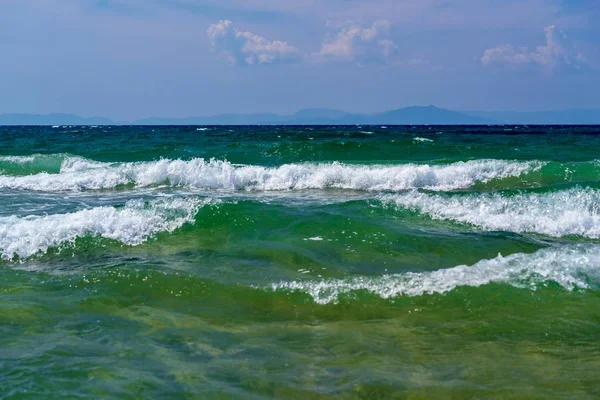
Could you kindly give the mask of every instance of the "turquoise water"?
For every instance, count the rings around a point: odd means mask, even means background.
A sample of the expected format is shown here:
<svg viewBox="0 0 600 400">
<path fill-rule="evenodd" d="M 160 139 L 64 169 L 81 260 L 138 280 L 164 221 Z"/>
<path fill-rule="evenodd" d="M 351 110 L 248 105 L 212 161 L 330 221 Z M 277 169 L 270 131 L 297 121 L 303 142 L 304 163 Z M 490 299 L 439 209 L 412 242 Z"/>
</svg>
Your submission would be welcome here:
<svg viewBox="0 0 600 400">
<path fill-rule="evenodd" d="M 600 136 L 597 127 L 0 127 L 0 398 L 288 398 L 292 399 L 567 398 L 598 399 L 600 356 Z"/>
</svg>

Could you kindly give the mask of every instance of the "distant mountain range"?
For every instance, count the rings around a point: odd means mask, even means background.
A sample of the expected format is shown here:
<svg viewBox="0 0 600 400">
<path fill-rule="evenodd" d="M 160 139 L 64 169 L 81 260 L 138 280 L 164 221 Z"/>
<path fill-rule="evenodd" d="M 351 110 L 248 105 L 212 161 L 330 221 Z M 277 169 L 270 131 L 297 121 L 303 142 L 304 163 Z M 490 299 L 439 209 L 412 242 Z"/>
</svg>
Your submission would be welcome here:
<svg viewBox="0 0 600 400">
<path fill-rule="evenodd" d="M 201 117 L 173 118 L 159 118 L 155 117 L 127 122 L 115 121 L 102 117 L 84 117 L 68 114 L 0 114 L 0 125 L 477 125 L 500 124 L 547 124 L 572 125 L 600 124 L 600 109 L 582 109 L 528 112 L 455 111 L 431 106 L 414 106 L 373 114 L 356 114 L 330 109 L 304 109 L 292 115 L 280 115 L 267 113 L 257 114 L 224 114 Z"/>
<path fill-rule="evenodd" d="M 264 124 L 269 125 L 360 125 L 378 124 L 401 125 L 428 124 L 432 125 L 443 124 L 484 124 L 495 123 L 492 119 L 439 108 L 432 106 L 426 107 L 410 107 L 374 114 L 353 114 L 331 109 L 304 109 L 292 115 L 262 114 L 227 114 L 205 117 L 195 117 L 179 119 L 165 118 L 152 118 L 136 121 L 137 124 L 148 125 L 256 125 Z"/>
</svg>

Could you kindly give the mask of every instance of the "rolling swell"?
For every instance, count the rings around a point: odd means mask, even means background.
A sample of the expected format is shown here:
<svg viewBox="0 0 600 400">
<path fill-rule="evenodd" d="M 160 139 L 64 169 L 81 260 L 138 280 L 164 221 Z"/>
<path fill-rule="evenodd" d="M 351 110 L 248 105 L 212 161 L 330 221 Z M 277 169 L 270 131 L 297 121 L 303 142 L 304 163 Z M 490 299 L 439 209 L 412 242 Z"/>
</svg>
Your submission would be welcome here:
<svg viewBox="0 0 600 400">
<path fill-rule="evenodd" d="M 327 198 L 316 197 L 315 205 L 328 206 L 328 210 L 315 208 L 311 212 L 326 212 L 339 227 L 344 223 L 341 216 L 358 217 L 366 215 L 375 205 L 380 218 L 398 217 L 393 224 L 419 225 L 422 218 L 470 224 L 482 230 L 540 234 L 553 237 L 579 236 L 590 239 L 600 239 L 600 190 L 576 186 L 565 190 L 554 190 L 537 193 L 529 191 L 481 193 L 477 192 L 441 193 L 429 192 L 449 190 L 507 176 L 511 179 L 541 173 L 547 168 L 557 168 L 551 163 L 532 162 L 526 163 L 497 160 L 482 160 L 441 165 L 362 166 L 341 164 L 294 164 L 277 167 L 241 166 L 222 161 L 195 159 L 188 161 L 172 160 L 138 163 L 106 163 L 68 156 L 62 160 L 59 174 L 42 173 L 24 176 L 0 176 L 0 187 L 4 182 L 12 189 L 26 189 L 48 191 L 111 188 L 124 184 L 146 187 L 167 182 L 171 185 L 248 192 L 271 192 L 307 189 L 348 189 L 376 192 L 355 202 L 333 193 Z M 138 245 L 159 232 L 172 232 L 187 223 L 199 225 L 203 230 L 211 224 L 235 231 L 239 229 L 265 231 L 286 227 L 277 223 L 271 225 L 270 213 L 288 222 L 303 216 L 301 212 L 276 210 L 275 199 L 260 193 L 245 204 L 242 197 L 229 196 L 229 200 L 242 203 L 224 212 L 207 212 L 198 222 L 198 210 L 208 201 L 197 198 L 129 201 L 124 207 L 97 206 L 72 213 L 25 217 L 9 216 L 0 218 L 0 254 L 5 260 L 24 259 L 73 242 L 80 237 L 99 237 L 116 240 L 127 245 Z M 293 209 L 310 203 L 295 203 L 291 192 L 292 198 L 278 200 Z M 8 160 L 13 163 L 31 163 L 39 155 Z M 387 210 L 389 205 L 415 214 L 400 214 Z M 329 235 L 326 240 L 337 240 L 343 237 Z M 306 238 L 319 236 L 304 232 Z M 262 204 L 258 209 L 253 201 Z M 377 206 L 380 201 L 387 207 Z M 364 239 L 368 244 L 373 239 Z"/>
<path fill-rule="evenodd" d="M 600 141 L 597 127 L 348 127 L 196 127 L 0 128 L 0 271 L 0 314 L 7 322 L 0 330 L 3 358 L 0 385 L 8 395 L 62 393 L 69 397 L 100 396 L 189 397 L 202 392 L 206 397 L 377 398 L 433 397 L 444 398 L 536 397 L 543 398 L 592 397 L 596 394 L 600 293 L 600 240 L 597 221 L 600 187 L 596 148 Z"/>
</svg>

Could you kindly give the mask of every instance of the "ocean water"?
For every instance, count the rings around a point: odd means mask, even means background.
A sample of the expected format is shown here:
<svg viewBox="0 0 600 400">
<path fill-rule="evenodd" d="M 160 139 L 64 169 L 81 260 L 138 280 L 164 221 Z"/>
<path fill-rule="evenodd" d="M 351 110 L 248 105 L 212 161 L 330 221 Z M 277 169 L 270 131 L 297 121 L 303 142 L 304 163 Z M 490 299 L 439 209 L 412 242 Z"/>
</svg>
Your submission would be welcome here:
<svg viewBox="0 0 600 400">
<path fill-rule="evenodd" d="M 599 127 L 79 127 L 0 127 L 0 398 L 202 398 L 295 399 L 566 398 L 595 399 L 600 397 L 600 135 Z"/>
</svg>

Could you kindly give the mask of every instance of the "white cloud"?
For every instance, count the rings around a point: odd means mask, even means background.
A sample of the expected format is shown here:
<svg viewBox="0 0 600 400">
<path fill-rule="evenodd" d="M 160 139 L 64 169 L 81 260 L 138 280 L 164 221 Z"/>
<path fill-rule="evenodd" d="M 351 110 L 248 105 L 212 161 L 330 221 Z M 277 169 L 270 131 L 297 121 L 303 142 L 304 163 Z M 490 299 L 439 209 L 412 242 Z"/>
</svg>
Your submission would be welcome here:
<svg viewBox="0 0 600 400">
<path fill-rule="evenodd" d="M 351 21 L 340 24 L 328 23 L 329 26 L 334 29 L 333 33 L 328 36 L 324 42 L 319 52 L 312 56 L 317 61 L 336 61 L 355 62 L 360 64 L 377 63 L 394 63 L 398 52 L 398 46 L 390 37 L 390 31 L 391 23 L 386 20 L 378 20 L 369 27 L 363 27 Z"/>
<path fill-rule="evenodd" d="M 295 62 L 301 59 L 298 49 L 290 45 L 286 42 L 277 40 L 270 40 L 251 32 L 241 31 L 232 27 L 232 22 L 228 20 L 222 20 L 215 24 L 210 25 L 207 32 L 213 48 L 219 55 L 223 59 L 232 65 L 239 64 L 248 64 L 246 65 Z"/>
<path fill-rule="evenodd" d="M 369 26 L 364 27 L 351 21 L 339 23 L 327 22 L 330 34 L 326 36 L 318 52 L 303 52 L 283 41 L 269 40 L 251 32 L 243 31 L 233 28 L 231 20 L 223 20 L 209 26 L 207 33 L 213 49 L 219 57 L 232 65 L 249 65 L 294 62 L 319 63 L 333 62 L 352 63 L 359 66 L 370 65 L 379 65 L 399 67 L 422 67 L 435 70 L 440 68 L 418 58 L 408 60 L 399 58 L 399 47 L 391 37 L 390 31 L 391 23 L 386 20 L 378 20 Z"/>
<path fill-rule="evenodd" d="M 571 46 L 567 45 L 567 35 L 553 25 L 545 27 L 546 44 L 542 46 L 538 46 L 535 51 L 531 51 L 526 47 L 515 48 L 513 45 L 506 44 L 486 50 L 482 56 L 481 61 L 484 66 L 503 65 L 517 68 L 532 65 L 537 65 L 541 67 L 549 74 L 558 68 L 568 66 L 573 68 L 580 69 L 585 58 L 581 53 L 576 53 Z"/>
</svg>

